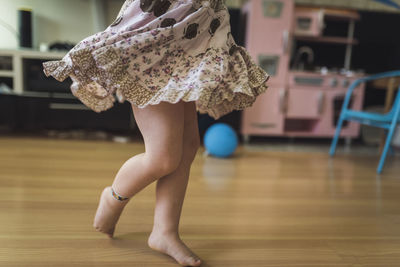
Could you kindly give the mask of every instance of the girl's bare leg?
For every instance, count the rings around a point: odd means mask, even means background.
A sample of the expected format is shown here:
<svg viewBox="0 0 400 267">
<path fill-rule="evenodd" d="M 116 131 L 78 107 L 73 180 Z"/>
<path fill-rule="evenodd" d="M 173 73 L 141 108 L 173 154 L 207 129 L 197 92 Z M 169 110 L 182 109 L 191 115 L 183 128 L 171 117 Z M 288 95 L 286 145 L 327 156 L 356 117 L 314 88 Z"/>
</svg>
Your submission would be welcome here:
<svg viewBox="0 0 400 267">
<path fill-rule="evenodd" d="M 187 104 L 181 103 L 175 104 L 162 103 L 158 105 L 140 109 L 133 107 L 136 121 L 142 133 L 145 142 L 146 152 L 129 159 L 121 168 L 117 174 L 112 186 L 118 194 L 127 197 L 131 197 L 156 180 L 162 177 L 164 182 L 157 186 L 156 225 L 164 225 L 166 228 L 154 228 L 152 235 L 152 240 L 158 243 L 149 242 L 153 248 L 168 254 L 185 266 L 199 266 L 201 263 L 196 255 L 188 249 L 184 243 L 180 240 L 177 230 L 188 178 L 189 169 L 199 144 L 196 113 L 193 104 Z M 111 196 L 110 187 L 106 187 L 103 192 L 96 215 L 94 225 L 97 230 L 105 233 L 112 237 L 116 223 L 127 201 L 121 202 Z M 161 233 L 170 233 L 162 238 L 155 238 Z M 185 140 L 182 139 L 185 131 Z M 183 152 L 183 144 L 186 147 Z"/>
<path fill-rule="evenodd" d="M 144 153 L 134 156 L 124 163 L 118 172 L 112 186 L 116 193 L 119 195 L 130 198 L 154 181 L 171 173 L 178 167 L 181 161 L 182 153 L 182 145 L 184 121 L 184 104 L 181 102 L 176 104 L 162 103 L 144 108 L 140 109 L 132 105 L 133 110 L 137 124 L 143 136 L 146 150 Z M 96 230 L 106 234 L 110 237 L 113 237 L 115 226 L 123 209 L 128 201 L 117 201 L 111 194 L 111 187 L 106 187 L 102 192 L 99 204 L 94 221 L 94 226 Z"/>
<path fill-rule="evenodd" d="M 201 263 L 200 259 L 183 243 L 179 236 L 179 223 L 189 176 L 190 168 L 200 144 L 197 120 L 197 115 L 194 102 L 189 103 L 185 103 L 184 114 L 184 123 L 183 144 L 182 159 L 178 168 L 172 173 L 158 180 L 156 188 L 156 204 L 153 230 L 148 241 L 150 247 L 167 254 L 171 256 L 184 266 L 199 266 Z"/>
</svg>

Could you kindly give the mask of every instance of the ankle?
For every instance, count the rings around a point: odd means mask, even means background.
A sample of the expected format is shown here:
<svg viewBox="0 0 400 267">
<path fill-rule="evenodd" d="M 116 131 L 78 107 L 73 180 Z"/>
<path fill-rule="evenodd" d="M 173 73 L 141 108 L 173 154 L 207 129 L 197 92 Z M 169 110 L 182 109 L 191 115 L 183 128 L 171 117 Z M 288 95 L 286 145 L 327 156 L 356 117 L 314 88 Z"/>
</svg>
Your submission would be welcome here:
<svg viewBox="0 0 400 267">
<path fill-rule="evenodd" d="M 112 187 L 111 186 L 105 189 L 107 190 L 106 194 L 108 195 L 107 200 L 108 204 L 114 207 L 124 207 L 128 203 L 130 199 L 122 200 L 124 201 L 118 200 L 119 199 L 115 196 L 114 196 Z"/>
<path fill-rule="evenodd" d="M 176 242 L 182 242 L 180 238 L 178 233 L 174 232 L 163 232 L 156 230 L 153 229 L 150 235 L 149 235 L 147 243 L 152 249 L 161 250 L 165 251 L 168 250 L 168 244 L 170 244 Z"/>
<path fill-rule="evenodd" d="M 151 236 L 160 236 L 165 237 L 180 238 L 179 236 L 179 232 L 176 230 L 167 229 L 159 227 L 153 227 L 151 234 Z"/>
<path fill-rule="evenodd" d="M 111 194 L 113 197 L 115 199 L 121 202 L 124 202 L 129 200 L 131 198 L 129 197 L 122 196 L 115 191 L 113 186 L 110 187 Z"/>
</svg>

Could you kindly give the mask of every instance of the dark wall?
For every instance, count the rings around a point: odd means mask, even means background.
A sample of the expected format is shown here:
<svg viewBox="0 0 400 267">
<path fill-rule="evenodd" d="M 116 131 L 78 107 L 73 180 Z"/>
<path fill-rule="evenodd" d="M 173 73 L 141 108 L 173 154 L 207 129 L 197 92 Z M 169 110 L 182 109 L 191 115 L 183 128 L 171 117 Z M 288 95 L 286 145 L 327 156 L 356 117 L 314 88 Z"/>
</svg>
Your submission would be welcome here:
<svg viewBox="0 0 400 267">
<path fill-rule="evenodd" d="M 352 66 L 358 69 L 363 69 L 366 73 L 371 74 L 393 70 L 400 70 L 400 36 L 398 28 L 400 24 L 400 14 L 369 12 L 360 12 L 361 16 L 361 21 L 357 23 L 355 34 L 360 43 L 355 47 L 352 62 L 353 62 Z M 384 106 L 386 95 L 386 90 L 374 88 L 368 83 L 364 101 L 364 109 L 370 106 Z"/>
<path fill-rule="evenodd" d="M 400 20 L 400 14 L 369 12 L 361 12 L 361 20 L 357 25 L 355 35 L 360 43 L 355 48 L 353 56 L 353 67 L 363 69 L 368 73 L 374 73 L 396 69 L 400 69 L 400 36 L 399 32 Z"/>
</svg>

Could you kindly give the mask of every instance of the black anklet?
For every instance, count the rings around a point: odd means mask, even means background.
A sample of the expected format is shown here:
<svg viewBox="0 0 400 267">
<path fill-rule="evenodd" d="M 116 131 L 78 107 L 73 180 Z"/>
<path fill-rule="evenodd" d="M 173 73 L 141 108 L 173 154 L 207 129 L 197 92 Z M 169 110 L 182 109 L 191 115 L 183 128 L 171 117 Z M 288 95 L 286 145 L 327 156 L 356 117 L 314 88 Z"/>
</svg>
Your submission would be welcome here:
<svg viewBox="0 0 400 267">
<path fill-rule="evenodd" d="M 124 197 L 117 194 L 111 186 L 111 193 L 114 198 L 119 201 L 124 201 L 129 199 L 128 197 Z"/>
</svg>

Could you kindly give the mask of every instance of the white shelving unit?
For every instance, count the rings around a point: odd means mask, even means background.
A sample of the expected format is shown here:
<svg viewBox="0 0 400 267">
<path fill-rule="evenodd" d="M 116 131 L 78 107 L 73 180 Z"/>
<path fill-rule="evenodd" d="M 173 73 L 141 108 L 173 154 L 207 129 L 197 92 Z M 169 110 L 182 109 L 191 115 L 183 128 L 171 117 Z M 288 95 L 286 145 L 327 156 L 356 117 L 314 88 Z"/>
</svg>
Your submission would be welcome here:
<svg viewBox="0 0 400 267">
<path fill-rule="evenodd" d="M 53 60 L 61 59 L 67 52 L 43 52 L 35 50 L 27 49 L 20 49 L 16 50 L 8 49 L 0 49 L 0 58 L 6 58 L 11 59 L 11 69 L 0 69 L 0 79 L 3 77 L 7 78 L 11 78 L 13 82 L 13 92 L 16 94 L 22 94 L 26 93 L 26 89 L 24 87 L 23 63 L 25 59 Z"/>
<path fill-rule="evenodd" d="M 119 105 L 101 114 L 95 113 L 88 107 L 79 101 L 65 85 L 61 88 L 61 83 L 54 81 L 54 90 L 48 90 L 52 85 L 44 83 L 42 88 L 37 79 L 35 84 L 25 79 L 36 79 L 38 72 L 42 66 L 39 62 L 62 59 L 67 52 L 41 52 L 36 50 L 24 49 L 13 50 L 11 49 L 0 49 L 0 83 L 4 82 L 10 86 L 12 82 L 11 92 L 0 92 L 0 99 L 3 111 L 0 115 L 0 124 L 4 124 L 7 129 L 19 130 L 58 129 L 77 129 L 101 129 L 124 131 L 130 132 L 136 128 L 130 105 L 126 102 L 124 106 Z M 34 70 L 37 74 L 32 74 L 32 65 Z M 39 64 L 31 64 L 37 60 Z M 47 79 L 55 79 L 51 77 Z M 59 84 L 60 88 L 56 88 Z"/>
</svg>

